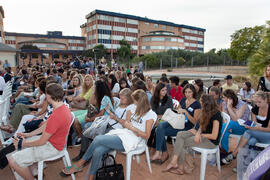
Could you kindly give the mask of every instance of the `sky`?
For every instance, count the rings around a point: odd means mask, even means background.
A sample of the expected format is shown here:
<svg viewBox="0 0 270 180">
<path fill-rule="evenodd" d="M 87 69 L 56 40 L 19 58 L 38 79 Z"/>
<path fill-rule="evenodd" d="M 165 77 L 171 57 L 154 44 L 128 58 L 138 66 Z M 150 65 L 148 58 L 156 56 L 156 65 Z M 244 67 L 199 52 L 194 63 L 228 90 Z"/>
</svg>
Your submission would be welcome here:
<svg viewBox="0 0 270 180">
<path fill-rule="evenodd" d="M 5 31 L 12 32 L 45 34 L 49 31 L 62 31 L 64 35 L 70 35 L 81 36 L 80 25 L 86 22 L 85 16 L 89 13 L 96 9 L 134 15 L 144 17 L 151 19 L 169 21 L 178 24 L 183 24 L 198 27 L 205 28 L 205 53 L 213 48 L 219 49 L 230 47 L 230 37 L 235 31 L 245 27 L 251 27 L 265 24 L 266 20 L 270 20 L 270 0 L 181 0 L 137 0 L 135 1 L 121 0 L 36 0 L 0 0 L 0 6 L 3 6 L 5 12 L 4 25 Z"/>
</svg>

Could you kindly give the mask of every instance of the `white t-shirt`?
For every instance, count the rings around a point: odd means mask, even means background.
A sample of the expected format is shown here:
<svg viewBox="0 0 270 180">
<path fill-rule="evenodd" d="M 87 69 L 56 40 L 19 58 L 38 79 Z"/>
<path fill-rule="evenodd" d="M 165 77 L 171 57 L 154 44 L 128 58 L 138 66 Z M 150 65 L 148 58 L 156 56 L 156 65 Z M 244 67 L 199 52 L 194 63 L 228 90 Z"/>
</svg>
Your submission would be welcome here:
<svg viewBox="0 0 270 180">
<path fill-rule="evenodd" d="M 43 103 L 46 97 L 45 93 L 44 93 L 40 96 L 39 100 L 40 99 L 39 103 L 37 104 L 39 105 Z M 39 113 L 42 109 L 42 107 L 38 109 L 38 111 Z"/>
<path fill-rule="evenodd" d="M 115 111 L 115 115 L 119 118 L 124 119 L 126 119 L 126 115 L 129 108 L 131 108 L 132 105 L 129 105 L 129 106 L 125 108 L 117 107 Z M 112 128 L 117 129 L 121 129 L 123 128 L 121 124 L 119 123 L 118 123 L 112 126 L 114 127 Z M 110 119 L 109 122 L 110 125 L 114 124 L 115 123 L 117 122 L 116 121 L 112 119 Z"/>
<path fill-rule="evenodd" d="M 244 96 L 244 98 L 249 99 L 251 98 L 251 94 L 252 96 L 255 92 L 254 89 L 252 89 L 248 92 L 242 88 L 240 90 L 240 94 L 239 92 L 240 96 Z"/>
<path fill-rule="evenodd" d="M 0 91 L 3 91 L 4 87 L 6 86 L 4 78 L 1 76 L 0 77 Z"/>
<path fill-rule="evenodd" d="M 120 91 L 120 87 L 119 83 L 116 83 L 113 88 L 112 91 L 112 93 L 119 93 Z"/>
<path fill-rule="evenodd" d="M 141 116 L 138 121 L 137 118 L 138 120 L 137 116 L 134 116 L 136 109 L 136 105 L 135 107 L 134 103 L 130 110 L 129 108 L 129 110 L 132 112 L 131 121 L 132 125 L 136 128 L 144 132 L 145 132 L 146 122 L 148 120 L 153 119 L 154 121 L 155 122 L 157 118 L 157 114 L 151 109 L 142 117 Z"/>
</svg>

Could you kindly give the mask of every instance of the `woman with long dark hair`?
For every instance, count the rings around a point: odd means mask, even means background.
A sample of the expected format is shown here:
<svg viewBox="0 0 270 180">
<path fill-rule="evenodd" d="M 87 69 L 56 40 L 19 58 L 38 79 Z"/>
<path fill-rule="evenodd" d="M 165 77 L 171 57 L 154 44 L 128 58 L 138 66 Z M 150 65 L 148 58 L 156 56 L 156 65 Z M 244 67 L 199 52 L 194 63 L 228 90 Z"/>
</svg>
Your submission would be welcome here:
<svg viewBox="0 0 270 180">
<path fill-rule="evenodd" d="M 200 119 L 193 129 L 188 131 L 184 131 L 178 132 L 174 148 L 173 157 L 171 161 L 163 172 L 170 172 L 176 174 L 181 175 L 185 173 L 192 173 L 194 167 L 194 161 L 193 157 L 189 154 L 186 155 L 187 152 L 192 152 L 191 149 L 193 147 L 197 147 L 210 149 L 214 148 L 219 144 L 220 136 L 221 136 L 222 118 L 221 113 L 213 97 L 213 96 L 203 94 L 200 100 L 200 103 L 202 107 L 201 112 Z M 184 162 L 186 163 L 184 167 Z"/>
<path fill-rule="evenodd" d="M 82 134 L 82 129 L 86 129 L 91 126 L 92 122 L 96 119 L 94 118 L 105 115 L 109 115 L 108 114 L 105 110 L 105 107 L 109 105 L 112 110 L 114 109 L 113 104 L 113 100 L 110 89 L 109 88 L 106 82 L 99 80 L 95 82 L 94 95 L 93 93 L 95 99 L 93 100 L 95 104 L 95 105 L 99 111 L 99 112 L 96 116 L 92 117 L 87 117 L 87 113 L 85 116 L 84 114 L 84 120 L 80 122 L 77 119 L 81 117 L 77 117 L 75 120 L 74 123 L 74 128 L 75 128 L 78 135 L 81 136 Z M 86 144 L 81 146 L 80 154 L 72 160 L 74 161 L 79 160 L 82 156 L 85 151 L 86 151 L 87 147 L 87 142 Z M 84 138 L 83 141 L 85 141 Z"/>
<path fill-rule="evenodd" d="M 240 89 L 240 93 L 239 93 L 241 97 L 242 100 L 246 102 L 251 102 L 253 94 L 255 94 L 255 92 L 253 88 L 252 90 L 251 83 L 249 81 L 245 81 L 247 82 L 244 82 L 242 88 Z"/>
<path fill-rule="evenodd" d="M 120 91 L 120 87 L 118 82 L 115 76 L 116 75 L 110 74 L 108 79 L 110 84 L 110 88 L 112 92 L 112 95 L 118 97 Z"/>
<path fill-rule="evenodd" d="M 120 90 L 121 90 L 125 88 L 130 88 L 130 87 L 126 79 L 125 78 L 121 78 L 119 82 L 120 86 Z"/>
<path fill-rule="evenodd" d="M 178 113 L 184 114 L 186 117 L 185 128 L 183 129 L 175 129 L 166 121 L 160 122 L 157 127 L 156 134 L 156 151 L 152 158 L 151 157 L 152 162 L 160 165 L 161 164 L 165 162 L 169 157 L 167 150 L 166 141 L 165 137 L 168 136 L 176 136 L 176 134 L 180 131 L 185 131 L 191 129 L 197 122 L 200 112 L 201 107 L 200 103 L 196 99 L 196 92 L 195 87 L 191 84 L 189 84 L 184 87 L 183 92 L 183 93 L 185 97 L 181 99 L 180 104 L 178 109 Z"/>
</svg>

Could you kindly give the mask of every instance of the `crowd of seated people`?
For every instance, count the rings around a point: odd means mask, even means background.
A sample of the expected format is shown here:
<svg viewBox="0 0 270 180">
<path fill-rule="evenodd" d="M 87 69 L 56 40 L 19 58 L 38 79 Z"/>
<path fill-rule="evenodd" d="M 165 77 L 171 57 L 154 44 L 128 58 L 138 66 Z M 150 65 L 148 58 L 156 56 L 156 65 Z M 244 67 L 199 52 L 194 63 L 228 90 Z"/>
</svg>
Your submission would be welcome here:
<svg viewBox="0 0 270 180">
<path fill-rule="evenodd" d="M 9 165 L 21 176 L 26 179 L 35 179 L 28 167 L 34 163 L 57 155 L 66 146 L 66 137 L 70 134 L 67 146 L 74 145 L 81 147 L 76 157 L 72 157 L 73 165 L 64 167 L 60 175 L 67 176 L 80 171 L 90 161 L 90 167 L 87 173 L 87 179 L 95 179 L 95 175 L 103 156 L 107 153 L 114 150 L 125 152 L 132 151 L 139 143 L 146 143 L 152 150 L 150 162 L 161 166 L 167 161 L 169 162 L 162 172 L 168 172 L 179 175 L 192 172 L 195 167 L 193 158 L 190 154 L 192 147 L 213 148 L 220 144 L 220 148 L 227 154 L 220 160 L 225 164 L 229 164 L 237 157 L 239 149 L 258 143 L 270 144 L 269 137 L 270 127 L 269 122 L 270 116 L 268 91 L 270 87 L 270 66 L 266 67 L 265 76 L 260 78 L 257 91 L 252 88 L 252 84 L 248 81 L 244 82 L 241 89 L 233 81 L 231 75 L 226 75 L 224 85 L 217 79 L 213 81 L 213 85 L 206 90 L 204 83 L 200 78 L 190 81 L 180 80 L 179 76 L 168 77 L 165 73 L 156 81 L 134 68 L 107 67 L 106 63 L 101 66 L 93 66 L 93 59 L 81 61 L 65 61 L 61 63 L 46 65 L 20 66 L 11 75 L 14 80 L 13 85 L 13 95 L 11 99 L 9 125 L 0 125 L 0 129 L 14 135 L 13 142 L 18 149 L 19 137 L 24 139 L 20 145 L 21 151 L 15 150 L 9 157 Z M 90 127 L 99 116 L 109 118 L 105 133 L 96 136 L 92 139 L 85 136 L 83 132 Z M 184 115 L 184 129 L 176 129 L 167 121 L 163 121 L 163 116 L 168 108 L 175 113 Z M 230 134 L 242 136 L 236 148 L 230 149 Z M 169 137 L 173 137 L 175 141 L 172 155 L 167 149 Z M 49 148 L 50 152 L 40 156 L 29 157 L 33 153 L 38 150 L 43 152 L 45 148 Z M 256 127 L 239 124 L 239 120 L 256 122 Z M 221 112 L 226 113 L 230 118 L 229 123 L 223 120 Z M 89 115 L 89 107 L 95 107 L 96 114 Z M 74 121 L 71 125 L 72 117 L 70 111 L 74 116 Z"/>
</svg>

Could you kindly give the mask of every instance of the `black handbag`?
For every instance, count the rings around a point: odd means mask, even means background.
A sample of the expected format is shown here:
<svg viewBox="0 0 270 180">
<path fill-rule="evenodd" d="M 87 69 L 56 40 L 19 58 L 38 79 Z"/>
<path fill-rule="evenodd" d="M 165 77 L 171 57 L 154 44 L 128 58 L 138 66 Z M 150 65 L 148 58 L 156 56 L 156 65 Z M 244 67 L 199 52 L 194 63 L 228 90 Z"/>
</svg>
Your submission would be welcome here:
<svg viewBox="0 0 270 180">
<path fill-rule="evenodd" d="M 39 126 L 43 121 L 43 119 L 39 119 L 37 120 L 33 120 L 29 122 L 28 120 L 27 122 L 23 124 L 25 129 L 25 132 L 28 133 L 33 131 L 39 128 Z"/>
<path fill-rule="evenodd" d="M 124 180 L 124 175 L 123 168 L 122 164 L 116 164 L 114 157 L 112 155 L 108 155 L 103 158 L 103 166 L 100 168 L 98 170 L 96 174 L 96 180 Z M 107 158 L 112 158 L 113 162 L 114 162 L 113 165 L 108 165 L 107 167 L 106 162 L 105 164 Z"/>
<path fill-rule="evenodd" d="M 13 144 L 13 143 L 8 146 L 0 150 L 0 169 L 4 169 L 8 164 L 8 161 L 6 155 L 14 151 L 15 151 L 15 146 Z"/>
</svg>

